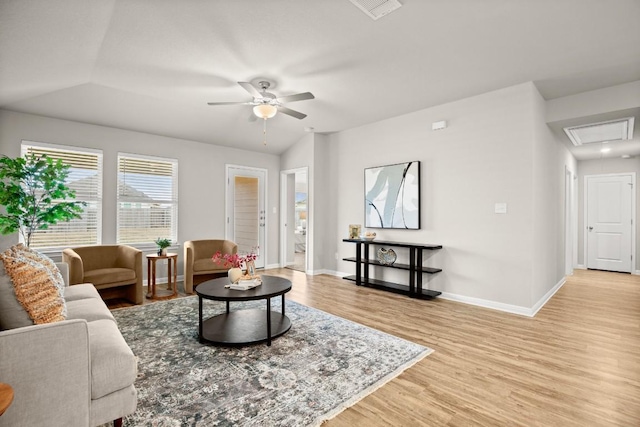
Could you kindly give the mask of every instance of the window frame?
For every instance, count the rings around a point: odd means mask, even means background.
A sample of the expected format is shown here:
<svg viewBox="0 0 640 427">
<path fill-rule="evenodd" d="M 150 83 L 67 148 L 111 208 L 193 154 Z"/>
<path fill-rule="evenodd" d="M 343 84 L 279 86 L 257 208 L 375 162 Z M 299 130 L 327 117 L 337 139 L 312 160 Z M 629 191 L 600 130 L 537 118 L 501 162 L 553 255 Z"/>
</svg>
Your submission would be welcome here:
<svg viewBox="0 0 640 427">
<path fill-rule="evenodd" d="M 115 223 L 116 233 L 115 240 L 117 244 L 123 244 L 137 247 L 142 249 L 155 248 L 156 246 L 154 242 L 156 238 L 169 238 L 172 242 L 172 247 L 178 245 L 178 223 L 179 201 L 178 181 L 179 175 L 179 160 L 174 158 L 137 154 L 138 153 L 121 152 L 117 152 L 116 169 L 116 225 Z M 132 201 L 124 200 L 121 191 L 121 159 L 144 160 L 152 162 L 166 163 L 171 166 L 172 170 L 171 179 L 171 185 L 172 191 L 171 200 L 163 202 L 172 204 L 171 215 L 170 236 L 154 236 L 152 240 L 131 242 L 121 240 L 121 203 L 132 203 Z"/>
<path fill-rule="evenodd" d="M 95 155 L 97 158 L 97 174 L 96 199 L 89 199 L 75 198 L 74 201 L 88 201 L 96 203 L 96 241 L 91 243 L 81 242 L 66 242 L 57 246 L 34 246 L 32 241 L 31 247 L 45 254 L 58 253 L 63 249 L 69 247 L 92 245 L 98 245 L 102 244 L 102 226 L 104 198 L 103 196 L 104 166 L 104 155 L 103 150 L 79 146 L 67 145 L 50 143 L 28 140 L 22 140 L 20 147 L 20 155 L 23 157 L 28 154 L 30 147 L 35 150 L 50 151 L 60 151 L 74 154 L 85 155 Z M 24 243 L 23 234 L 19 233 L 19 243 Z M 37 230 L 35 233 L 47 232 L 47 230 Z"/>
</svg>

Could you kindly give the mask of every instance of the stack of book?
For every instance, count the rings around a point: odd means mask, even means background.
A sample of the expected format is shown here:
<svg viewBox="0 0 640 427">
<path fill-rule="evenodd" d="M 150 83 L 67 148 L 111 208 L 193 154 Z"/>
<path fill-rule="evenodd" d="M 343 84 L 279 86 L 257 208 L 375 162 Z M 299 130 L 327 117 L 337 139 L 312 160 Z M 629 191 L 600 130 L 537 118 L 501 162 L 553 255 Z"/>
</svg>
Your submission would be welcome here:
<svg viewBox="0 0 640 427">
<path fill-rule="evenodd" d="M 236 283 L 233 283 L 227 286 L 231 289 L 240 290 L 248 290 L 256 287 L 262 284 L 262 283 L 261 279 L 257 278 L 253 278 L 255 279 L 245 280 L 240 280 Z"/>
</svg>

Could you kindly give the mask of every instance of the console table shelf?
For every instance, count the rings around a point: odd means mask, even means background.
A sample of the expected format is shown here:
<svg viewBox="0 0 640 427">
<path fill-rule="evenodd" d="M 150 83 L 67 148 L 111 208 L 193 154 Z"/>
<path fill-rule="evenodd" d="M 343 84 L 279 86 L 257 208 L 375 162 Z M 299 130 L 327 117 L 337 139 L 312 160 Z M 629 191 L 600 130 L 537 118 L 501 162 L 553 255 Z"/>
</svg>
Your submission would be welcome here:
<svg viewBox="0 0 640 427">
<path fill-rule="evenodd" d="M 411 266 L 408 264 L 395 263 L 391 265 L 383 264 L 377 260 L 371 259 L 367 260 L 361 259 L 361 263 L 368 263 L 372 265 L 405 270 L 411 270 Z M 427 267 L 422 267 L 422 273 L 433 274 L 443 271 L 441 270 L 443 269 Z M 349 257 L 347 258 L 343 258 L 344 261 L 357 262 L 357 258 L 353 257 Z"/>
<path fill-rule="evenodd" d="M 419 295 L 416 291 L 412 296 L 409 286 L 370 278 L 365 283 L 364 278 L 361 278 L 361 286 L 366 287 L 383 290 L 395 293 L 414 297 L 420 299 L 430 299 L 441 294 L 441 292 L 423 289 Z M 357 282 L 357 277 L 354 275 L 343 277 L 346 280 Z"/>
<path fill-rule="evenodd" d="M 438 296 L 442 292 L 423 289 L 422 273 L 433 274 L 443 271 L 437 268 L 427 267 L 422 265 L 423 250 L 435 250 L 442 249 L 441 245 L 410 243 L 378 240 L 372 241 L 357 239 L 343 239 L 343 242 L 356 243 L 356 257 L 342 258 L 346 261 L 356 263 L 356 275 L 344 277 L 345 280 L 353 281 L 358 285 L 406 295 L 413 298 L 428 299 Z M 369 258 L 369 248 L 372 245 L 409 248 L 409 264 L 395 263 L 390 265 L 384 264 L 377 260 Z M 409 271 L 409 285 L 383 281 L 369 277 L 369 266 L 400 269 Z"/>
</svg>

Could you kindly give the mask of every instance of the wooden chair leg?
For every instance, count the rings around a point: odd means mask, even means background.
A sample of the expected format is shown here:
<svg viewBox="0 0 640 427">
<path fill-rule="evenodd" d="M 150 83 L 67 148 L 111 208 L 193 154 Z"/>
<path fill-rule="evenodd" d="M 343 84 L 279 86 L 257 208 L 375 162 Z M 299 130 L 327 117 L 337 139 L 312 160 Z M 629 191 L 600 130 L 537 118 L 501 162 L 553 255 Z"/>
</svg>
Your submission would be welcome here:
<svg viewBox="0 0 640 427">
<path fill-rule="evenodd" d="M 114 427 L 122 427 L 123 418 L 119 418 L 113 421 Z"/>
</svg>

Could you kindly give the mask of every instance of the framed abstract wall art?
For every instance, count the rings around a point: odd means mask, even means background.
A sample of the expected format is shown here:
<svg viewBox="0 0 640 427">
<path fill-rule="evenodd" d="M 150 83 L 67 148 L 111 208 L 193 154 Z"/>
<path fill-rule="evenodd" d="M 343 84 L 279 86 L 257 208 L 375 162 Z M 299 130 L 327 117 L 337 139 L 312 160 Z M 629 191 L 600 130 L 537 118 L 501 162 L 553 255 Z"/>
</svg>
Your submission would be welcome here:
<svg viewBox="0 0 640 427">
<path fill-rule="evenodd" d="M 367 168 L 364 172 L 365 194 L 365 227 L 370 228 L 415 229 L 420 229 L 420 161 L 409 162 L 377 167 Z"/>
</svg>

